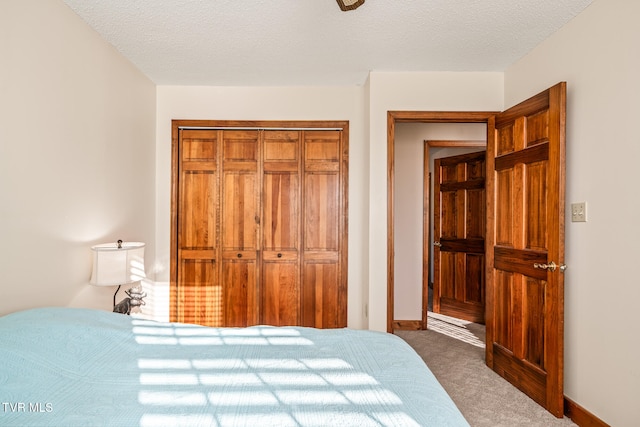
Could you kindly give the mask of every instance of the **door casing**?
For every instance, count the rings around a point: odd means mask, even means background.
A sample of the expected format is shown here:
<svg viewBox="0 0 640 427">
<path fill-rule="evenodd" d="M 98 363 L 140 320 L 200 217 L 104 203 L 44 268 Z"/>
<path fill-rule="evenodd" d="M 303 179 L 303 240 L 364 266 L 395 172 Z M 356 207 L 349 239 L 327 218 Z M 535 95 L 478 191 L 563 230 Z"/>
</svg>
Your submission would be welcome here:
<svg viewBox="0 0 640 427">
<path fill-rule="evenodd" d="M 419 111 L 388 111 L 387 116 L 387 192 L 388 199 L 387 204 L 387 331 L 392 334 L 394 323 L 394 210 L 395 136 L 395 129 L 396 123 L 488 123 L 489 119 L 499 112 L 449 112 L 443 111 L 439 112 Z M 426 327 L 426 310 L 423 314 L 424 327 Z M 426 292 L 423 297 L 426 301 Z"/>
</svg>

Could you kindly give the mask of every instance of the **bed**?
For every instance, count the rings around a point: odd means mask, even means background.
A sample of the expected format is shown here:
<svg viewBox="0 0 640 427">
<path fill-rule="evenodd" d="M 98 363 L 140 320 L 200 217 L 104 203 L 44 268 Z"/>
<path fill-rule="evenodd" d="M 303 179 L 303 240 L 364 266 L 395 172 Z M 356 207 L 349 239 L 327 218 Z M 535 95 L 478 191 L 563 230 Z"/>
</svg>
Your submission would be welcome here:
<svg viewBox="0 0 640 427">
<path fill-rule="evenodd" d="M 469 426 L 460 412 L 419 356 L 400 338 L 390 334 L 346 329 L 330 330 L 296 327 L 213 328 L 186 324 L 156 322 L 104 311 L 70 308 L 40 308 L 13 313 L 0 318 L 0 425 L 19 426 L 306 426 Z"/>
</svg>

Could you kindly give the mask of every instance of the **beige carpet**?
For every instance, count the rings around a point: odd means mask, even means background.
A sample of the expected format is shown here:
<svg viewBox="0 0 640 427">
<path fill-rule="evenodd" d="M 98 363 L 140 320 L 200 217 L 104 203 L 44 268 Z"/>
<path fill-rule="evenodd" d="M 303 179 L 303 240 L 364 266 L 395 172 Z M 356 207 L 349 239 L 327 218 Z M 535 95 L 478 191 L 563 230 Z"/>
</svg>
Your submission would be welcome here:
<svg viewBox="0 0 640 427">
<path fill-rule="evenodd" d="M 507 427 L 530 426 L 550 427 L 555 426 L 577 426 L 569 418 L 557 419 L 528 397 L 492 371 L 484 364 L 484 326 L 455 320 L 448 321 L 446 317 L 432 316 L 428 320 L 430 331 L 396 331 L 396 334 L 410 344 L 423 359 L 451 397 L 472 427 L 490 427 L 503 426 Z"/>
</svg>

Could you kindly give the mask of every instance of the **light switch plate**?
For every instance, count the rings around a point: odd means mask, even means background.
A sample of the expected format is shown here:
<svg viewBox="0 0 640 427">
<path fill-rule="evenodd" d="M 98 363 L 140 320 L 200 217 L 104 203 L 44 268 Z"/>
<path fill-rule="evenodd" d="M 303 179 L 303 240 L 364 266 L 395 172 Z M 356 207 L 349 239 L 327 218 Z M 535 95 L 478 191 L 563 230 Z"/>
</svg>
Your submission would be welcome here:
<svg viewBox="0 0 640 427">
<path fill-rule="evenodd" d="M 577 203 L 571 203 L 571 222 L 587 222 L 586 209 L 586 202 L 579 202 Z"/>
</svg>

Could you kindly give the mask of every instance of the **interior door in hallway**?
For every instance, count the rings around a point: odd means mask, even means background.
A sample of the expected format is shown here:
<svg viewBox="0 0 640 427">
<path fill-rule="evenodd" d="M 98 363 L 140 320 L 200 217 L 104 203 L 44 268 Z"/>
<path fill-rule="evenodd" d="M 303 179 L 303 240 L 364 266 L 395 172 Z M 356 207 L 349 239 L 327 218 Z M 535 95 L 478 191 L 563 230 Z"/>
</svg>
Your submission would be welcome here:
<svg viewBox="0 0 640 427">
<path fill-rule="evenodd" d="M 486 237 L 487 251 L 486 364 L 559 418 L 563 415 L 563 362 L 564 278 L 562 274 L 564 259 L 565 149 L 565 121 L 566 83 L 558 84 L 488 120 L 487 169 L 488 219 Z"/>
<path fill-rule="evenodd" d="M 485 151 L 460 155 L 434 160 L 434 266 L 433 311 L 439 313 L 479 323 L 484 323 L 485 287 L 484 243 L 486 207 L 485 186 Z"/>
</svg>

